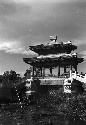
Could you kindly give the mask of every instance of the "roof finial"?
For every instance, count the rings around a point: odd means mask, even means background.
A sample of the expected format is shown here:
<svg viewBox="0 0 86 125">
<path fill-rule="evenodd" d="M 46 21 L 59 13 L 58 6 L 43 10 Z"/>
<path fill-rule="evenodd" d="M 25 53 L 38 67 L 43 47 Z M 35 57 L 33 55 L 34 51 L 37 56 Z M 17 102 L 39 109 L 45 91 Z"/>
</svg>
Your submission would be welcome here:
<svg viewBox="0 0 86 125">
<path fill-rule="evenodd" d="M 57 35 L 52 35 L 54 36 L 50 36 L 50 40 L 53 41 L 55 41 L 56 43 L 57 39 Z"/>
</svg>

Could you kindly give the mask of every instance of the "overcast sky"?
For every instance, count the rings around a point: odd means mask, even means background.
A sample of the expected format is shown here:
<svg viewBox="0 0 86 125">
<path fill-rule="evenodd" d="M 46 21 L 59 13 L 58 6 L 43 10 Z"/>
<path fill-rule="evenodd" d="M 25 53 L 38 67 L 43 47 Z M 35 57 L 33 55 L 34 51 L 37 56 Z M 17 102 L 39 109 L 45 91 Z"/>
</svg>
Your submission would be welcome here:
<svg viewBox="0 0 86 125">
<path fill-rule="evenodd" d="M 86 60 L 86 0 L 0 0 L 0 73 L 2 73 L 7 70 L 11 70 L 12 69 L 20 73 L 20 72 L 23 73 L 28 67 L 28 65 L 24 63 L 22 58 L 25 57 L 31 57 L 31 55 L 35 54 L 28 50 L 29 45 L 44 43 L 49 40 L 49 36 L 54 34 L 58 34 L 58 39 L 63 41 L 67 41 L 71 40 L 72 42 L 78 46 L 78 53 L 80 53 Z M 83 63 L 78 66 L 78 70 L 81 71 L 86 72 L 86 65 L 85 60 Z"/>
</svg>

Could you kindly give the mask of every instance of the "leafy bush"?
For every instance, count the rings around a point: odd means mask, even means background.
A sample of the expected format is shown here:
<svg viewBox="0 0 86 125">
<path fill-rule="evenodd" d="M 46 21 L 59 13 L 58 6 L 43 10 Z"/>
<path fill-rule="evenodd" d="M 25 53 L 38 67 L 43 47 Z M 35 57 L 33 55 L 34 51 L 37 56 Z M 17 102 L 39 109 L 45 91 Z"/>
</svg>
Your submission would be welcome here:
<svg viewBox="0 0 86 125">
<path fill-rule="evenodd" d="M 64 114 L 64 117 L 70 119 L 76 120 L 78 118 L 83 120 L 86 121 L 86 93 L 81 94 L 83 95 L 77 94 L 79 95 L 73 94 L 69 94 L 61 93 L 57 92 L 59 91 L 53 90 L 51 95 L 51 93 L 48 93 L 47 95 L 40 97 L 41 101 L 40 102 L 42 103 L 40 103 L 43 107 L 43 103 L 47 108 L 47 109 L 51 110 L 57 114 L 60 113 Z"/>
</svg>

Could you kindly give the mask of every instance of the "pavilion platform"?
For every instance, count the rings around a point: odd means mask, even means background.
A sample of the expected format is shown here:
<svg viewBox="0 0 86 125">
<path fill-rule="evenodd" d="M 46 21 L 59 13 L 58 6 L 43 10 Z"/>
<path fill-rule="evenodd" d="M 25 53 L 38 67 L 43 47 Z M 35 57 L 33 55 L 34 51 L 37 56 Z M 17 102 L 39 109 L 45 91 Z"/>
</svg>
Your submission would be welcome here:
<svg viewBox="0 0 86 125">
<path fill-rule="evenodd" d="M 53 85 L 64 85 L 64 79 L 66 78 L 62 78 L 50 77 L 44 77 L 46 78 L 42 78 L 38 79 L 40 80 L 40 85 L 50 85 L 48 86 Z"/>
</svg>

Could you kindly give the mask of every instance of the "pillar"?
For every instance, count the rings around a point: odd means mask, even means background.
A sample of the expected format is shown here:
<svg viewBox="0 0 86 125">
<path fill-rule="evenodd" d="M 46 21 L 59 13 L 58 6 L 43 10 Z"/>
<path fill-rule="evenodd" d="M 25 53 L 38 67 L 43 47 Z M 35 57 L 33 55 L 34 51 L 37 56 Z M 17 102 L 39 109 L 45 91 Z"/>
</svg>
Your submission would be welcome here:
<svg viewBox="0 0 86 125">
<path fill-rule="evenodd" d="M 34 65 L 33 67 L 33 77 L 34 75 Z"/>
<path fill-rule="evenodd" d="M 77 65 L 73 66 L 75 67 L 75 71 L 77 72 Z"/>
<path fill-rule="evenodd" d="M 52 76 L 52 67 L 50 67 L 50 73 Z"/>
<path fill-rule="evenodd" d="M 70 65 L 70 78 L 72 74 L 72 65 Z"/>
<path fill-rule="evenodd" d="M 66 66 L 64 66 L 64 73 L 66 73 Z"/>
<path fill-rule="evenodd" d="M 60 64 L 58 67 L 58 78 L 60 75 Z"/>
<path fill-rule="evenodd" d="M 43 76 L 45 76 L 45 68 L 43 68 Z"/>
<path fill-rule="evenodd" d="M 42 67 L 40 68 L 41 72 L 41 77 L 42 75 Z"/>
</svg>

